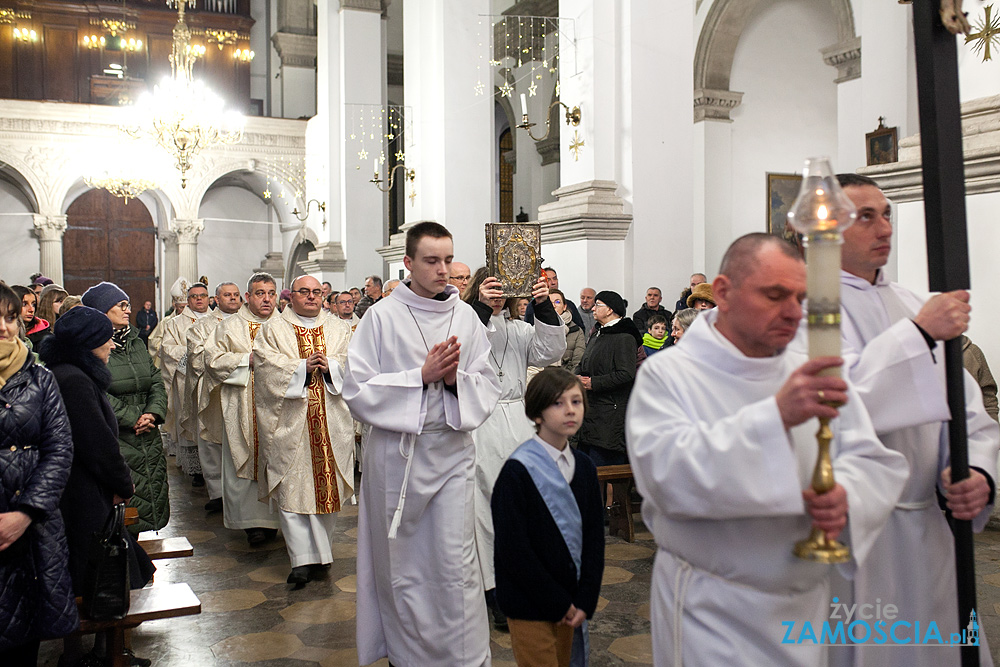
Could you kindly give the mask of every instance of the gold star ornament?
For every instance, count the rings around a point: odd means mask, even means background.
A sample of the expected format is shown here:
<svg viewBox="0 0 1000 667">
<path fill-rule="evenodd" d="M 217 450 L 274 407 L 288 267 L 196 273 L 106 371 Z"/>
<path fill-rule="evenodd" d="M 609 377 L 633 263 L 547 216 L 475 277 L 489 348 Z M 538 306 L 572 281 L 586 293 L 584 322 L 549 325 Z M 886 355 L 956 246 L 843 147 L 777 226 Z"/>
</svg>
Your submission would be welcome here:
<svg viewBox="0 0 1000 667">
<path fill-rule="evenodd" d="M 972 47 L 973 51 L 978 55 L 982 55 L 983 63 L 992 59 L 991 47 L 1000 47 L 1000 16 L 991 16 L 993 4 L 986 6 L 984 18 L 973 25 L 976 32 L 968 34 L 964 43 L 975 42 Z"/>
<path fill-rule="evenodd" d="M 507 97 L 510 98 L 513 92 L 513 88 L 507 81 L 501 86 L 499 87 L 499 91 L 503 97 Z"/>
<path fill-rule="evenodd" d="M 578 130 L 574 132 L 573 139 L 569 147 L 570 151 L 574 153 L 574 160 L 578 162 L 580 152 L 585 144 L 584 140 L 579 136 Z"/>
</svg>

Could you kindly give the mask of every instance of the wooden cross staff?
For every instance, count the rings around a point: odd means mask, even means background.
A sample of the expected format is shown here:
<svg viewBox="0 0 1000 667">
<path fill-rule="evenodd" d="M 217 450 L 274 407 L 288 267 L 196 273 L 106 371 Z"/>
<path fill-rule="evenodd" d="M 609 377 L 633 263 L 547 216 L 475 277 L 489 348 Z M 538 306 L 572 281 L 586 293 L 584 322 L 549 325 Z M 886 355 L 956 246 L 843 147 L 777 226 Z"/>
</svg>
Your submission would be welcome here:
<svg viewBox="0 0 1000 667">
<path fill-rule="evenodd" d="M 943 292 L 970 287 L 957 49 L 955 35 L 942 24 L 943 4 L 938 0 L 914 0 L 913 8 L 922 162 L 923 189 L 930 290 Z M 967 430 L 962 354 L 960 338 L 945 341 L 945 354 L 948 402 L 952 417 L 949 426 L 951 469 L 952 480 L 966 479 L 969 475 Z M 965 628 L 976 605 L 974 552 L 971 521 L 956 521 L 953 525 L 956 559 L 959 629 Z M 979 666 L 979 647 L 961 646 L 962 667 Z M 953 15 L 952 30 L 956 28 Z"/>
</svg>

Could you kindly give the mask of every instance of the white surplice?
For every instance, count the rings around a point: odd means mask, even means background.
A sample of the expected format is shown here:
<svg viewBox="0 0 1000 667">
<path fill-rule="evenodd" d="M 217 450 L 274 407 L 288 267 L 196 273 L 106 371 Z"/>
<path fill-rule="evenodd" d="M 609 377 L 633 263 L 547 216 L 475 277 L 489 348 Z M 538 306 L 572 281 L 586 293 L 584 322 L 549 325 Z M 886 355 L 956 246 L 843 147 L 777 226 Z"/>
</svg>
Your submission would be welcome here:
<svg viewBox="0 0 1000 667">
<path fill-rule="evenodd" d="M 789 351 L 769 358 L 747 358 L 714 327 L 718 311 L 700 314 L 680 344 L 648 359 L 641 368 L 628 405 L 627 436 L 632 471 L 643 499 L 642 514 L 658 545 L 651 592 L 654 664 L 717 667 L 725 664 L 814 666 L 827 664 L 825 646 L 783 644 L 783 621 L 810 622 L 818 629 L 829 615 L 831 566 L 802 561 L 792 554 L 793 544 L 809 535 L 811 523 L 800 492 L 810 485 L 817 452 L 815 418 L 786 431 L 774 397 L 790 375 L 807 357 Z M 855 391 L 831 425 L 835 435 L 831 448 L 836 481 L 846 489 L 850 509 L 848 526 L 839 538 L 850 546 L 853 560 L 837 567 L 849 575 L 865 559 L 903 488 L 907 471 L 904 457 L 881 446 Z"/>
<path fill-rule="evenodd" d="M 948 410 L 944 376 L 944 346 L 938 342 L 932 354 L 922 334 L 910 320 L 918 313 L 925 300 L 899 285 L 888 281 L 880 270 L 875 284 L 841 271 L 842 333 L 846 348 L 860 353 L 851 361 L 850 376 L 857 387 L 880 439 L 887 447 L 906 456 L 910 470 L 909 479 L 894 512 L 853 582 L 836 582 L 839 590 L 859 604 L 877 602 L 896 605 L 901 619 L 926 627 L 934 620 L 944 637 L 958 630 L 955 562 L 953 537 L 936 498 L 941 471 L 949 465 Z M 831 652 L 832 662 L 838 665 L 871 665 L 909 667 L 936 667 L 959 664 L 958 650 L 901 646 L 856 646 L 847 650 L 839 648 Z M 964 372 L 970 465 L 983 469 L 996 481 L 1000 431 L 983 406 L 981 391 L 972 376 Z M 993 508 L 990 504 L 973 520 L 973 530 L 982 531 Z M 993 665 L 981 632 L 981 665 Z"/>
<path fill-rule="evenodd" d="M 224 422 L 222 430 L 223 460 L 222 476 L 224 525 L 229 529 L 266 528 L 278 528 L 278 517 L 265 502 L 260 502 L 257 476 L 259 457 L 258 430 L 253 407 L 252 374 L 249 364 L 253 338 L 267 319 L 257 317 L 244 305 L 236 314 L 219 325 L 205 349 L 206 372 L 203 381 L 209 392 L 218 391 Z"/>
<path fill-rule="evenodd" d="M 459 300 L 457 289 L 448 285 L 442 300 L 419 297 L 404 283 L 368 310 L 358 326 L 348 354 L 344 396 L 355 418 L 372 426 L 366 445 L 359 515 L 357 571 L 357 645 L 360 664 L 368 664 L 387 656 L 396 667 L 489 665 L 489 626 L 476 553 L 474 527 L 475 449 L 470 432 L 482 424 L 493 411 L 500 393 L 499 381 L 489 362 L 490 347 L 483 325 L 472 308 Z M 429 348 L 453 335 L 462 343 L 455 395 L 438 382 L 423 386 L 422 370 Z M 407 480 L 399 530 L 392 540 L 388 536 L 406 476 Z"/>
<path fill-rule="evenodd" d="M 175 444 L 178 464 L 189 475 L 198 474 L 202 472 L 197 449 L 197 443 L 184 432 L 182 421 L 186 401 L 190 404 L 190 395 L 185 391 L 187 371 L 187 349 L 186 332 L 195 321 L 208 313 L 197 314 L 190 308 L 186 308 L 183 312 L 166 321 L 158 354 L 161 363 L 160 367 L 168 397 L 168 412 L 165 422 L 165 426 Z"/>
<path fill-rule="evenodd" d="M 208 311 L 188 328 L 185 335 L 187 347 L 187 371 L 184 389 L 186 393 L 181 419 L 182 432 L 196 443 L 206 490 L 210 499 L 222 498 L 222 466 L 221 407 L 217 392 L 205 391 L 204 377 L 206 365 L 204 355 L 206 341 L 214 335 L 215 328 L 229 316 L 218 309 Z"/>
<path fill-rule="evenodd" d="M 528 381 L 526 375 L 528 366 L 546 366 L 560 360 L 566 348 L 565 328 L 561 321 L 558 325 L 548 325 L 536 318 L 533 326 L 522 321 L 506 319 L 506 312 L 491 317 L 487 325 L 487 333 L 491 348 L 490 362 L 500 381 L 501 393 L 497 407 L 486 421 L 472 433 L 476 448 L 476 492 L 475 496 L 476 542 L 484 590 L 495 589 L 494 554 L 494 533 L 490 503 L 494 484 L 505 461 L 514 450 L 535 434 L 533 426 L 524 413 L 524 395 Z"/>
</svg>

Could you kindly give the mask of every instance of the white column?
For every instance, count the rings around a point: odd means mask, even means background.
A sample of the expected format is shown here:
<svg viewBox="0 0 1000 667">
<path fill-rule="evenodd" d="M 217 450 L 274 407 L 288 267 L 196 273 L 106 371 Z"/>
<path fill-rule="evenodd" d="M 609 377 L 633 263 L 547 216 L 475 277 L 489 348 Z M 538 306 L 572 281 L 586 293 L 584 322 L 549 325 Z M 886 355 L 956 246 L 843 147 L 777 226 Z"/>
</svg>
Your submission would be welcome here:
<svg viewBox="0 0 1000 667">
<path fill-rule="evenodd" d="M 272 110 L 286 118 L 312 117 L 316 112 L 316 97 L 317 73 L 316 69 L 317 51 L 317 36 L 282 32 L 276 32 L 272 38 L 272 42 L 280 57 L 281 63 L 279 72 L 280 108 Z"/>
<path fill-rule="evenodd" d="M 692 272 L 704 272 L 710 279 L 715 274 L 725 250 L 734 237 L 732 219 L 733 180 L 732 175 L 732 122 L 730 114 L 741 102 L 743 93 L 725 90 L 698 89 L 694 91 L 694 191 L 695 195 L 692 246 L 692 264 L 677 268 L 677 275 L 671 279 L 671 285 L 684 285 Z"/>
<path fill-rule="evenodd" d="M 177 234 L 178 266 L 179 275 L 184 277 L 191 283 L 196 282 L 199 277 L 198 269 L 197 246 L 198 238 L 204 227 L 203 219 L 175 219 L 172 225 L 173 231 Z"/>
<path fill-rule="evenodd" d="M 493 220 L 494 196 L 493 97 L 488 88 L 485 95 L 476 96 L 474 86 L 477 80 L 478 52 L 480 41 L 480 15 L 490 15 L 491 3 L 487 0 L 426 0 L 404 3 L 404 60 L 405 104 L 414 110 L 412 145 L 407 147 L 406 164 L 416 170 L 416 198 L 405 205 L 406 224 L 431 219 L 448 227 L 455 236 L 455 258 L 474 267 L 484 263 L 484 223 Z"/>
<path fill-rule="evenodd" d="M 386 196 L 372 183 L 373 161 L 379 157 L 378 148 L 373 146 L 367 160 L 362 160 L 355 151 L 343 151 L 340 184 L 341 198 L 341 213 L 339 235 L 348 260 L 343 288 L 363 283 L 364 276 L 374 274 L 383 275 L 383 260 L 376 250 L 387 242 Z M 371 105 L 385 109 L 385 57 L 382 34 L 382 9 L 380 0 L 340 0 L 339 78 L 342 98 L 345 103 Z M 358 108 L 349 106 L 336 123 L 330 123 L 331 136 L 347 137 L 350 132 L 350 110 Z M 399 168 L 395 175 L 397 188 L 409 188 Z M 388 155 L 380 170 L 381 177 L 387 181 Z"/>
<path fill-rule="evenodd" d="M 172 231 L 166 231 L 159 234 L 164 246 L 163 269 L 163 279 L 160 286 L 163 307 L 168 309 L 171 303 L 170 289 L 179 276 L 178 238 L 176 233 Z"/>
<path fill-rule="evenodd" d="M 40 270 L 43 275 L 50 278 L 57 284 L 63 284 L 63 274 L 62 239 L 67 227 L 67 215 L 49 215 L 33 214 L 33 223 L 39 240 L 40 252 Z"/>
</svg>

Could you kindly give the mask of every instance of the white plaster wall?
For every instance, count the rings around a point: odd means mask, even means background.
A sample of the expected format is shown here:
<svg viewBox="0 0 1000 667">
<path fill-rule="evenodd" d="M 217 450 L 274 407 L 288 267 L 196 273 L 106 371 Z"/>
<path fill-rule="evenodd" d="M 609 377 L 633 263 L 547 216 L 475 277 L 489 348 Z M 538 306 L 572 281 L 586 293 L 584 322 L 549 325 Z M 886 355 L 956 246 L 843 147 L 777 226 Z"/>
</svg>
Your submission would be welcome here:
<svg viewBox="0 0 1000 667">
<path fill-rule="evenodd" d="M 21 284 L 27 285 L 29 276 L 39 270 L 40 254 L 39 243 L 33 233 L 34 228 L 31 208 L 27 200 L 18 188 L 5 181 L 0 181 L 0 246 L 3 250 L 3 260 L 0 264 L 0 280 L 5 281 L 8 285 Z"/>
<path fill-rule="evenodd" d="M 211 190 L 206 194 L 199 209 L 199 217 L 204 219 L 204 230 L 198 238 L 198 271 L 208 277 L 212 288 L 219 282 L 227 279 L 242 285 L 268 253 L 270 225 L 268 208 L 258 197 L 244 189 L 236 187 L 219 187 Z"/>
<path fill-rule="evenodd" d="M 997 213 L 1000 208 L 1000 192 L 967 196 L 966 201 L 970 244 L 969 252 L 972 314 L 968 335 L 982 349 L 995 373 L 1000 372 L 1000 340 L 995 333 L 1000 330 L 1000 310 L 996 307 L 1000 282 L 1000 265 L 996 260 L 996 248 L 1000 247 L 1000 226 L 996 225 Z M 894 241 L 897 257 L 899 283 L 923 295 L 928 292 L 928 274 L 923 201 L 903 203 L 899 206 Z"/>
<path fill-rule="evenodd" d="M 733 113 L 732 152 L 732 215 L 728 231 L 729 241 L 747 232 L 766 231 L 766 172 L 801 172 L 805 158 L 828 155 L 838 169 L 837 109 L 838 101 L 834 69 L 824 63 L 818 50 L 837 40 L 835 18 L 827 3 L 799 0 L 774 4 L 749 22 L 737 46 L 731 78 L 731 90 L 744 92 L 742 103 Z M 706 270 L 711 273 L 717 269 L 722 253 L 716 251 L 708 253 Z"/>
</svg>

